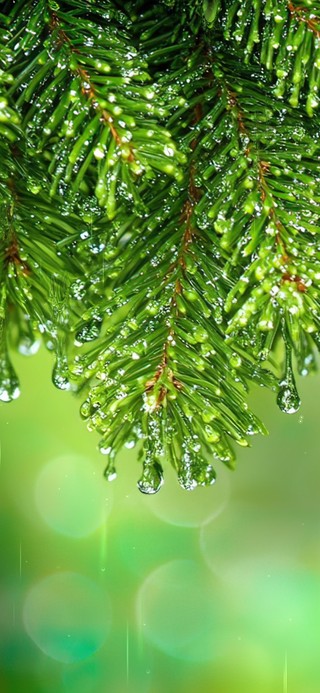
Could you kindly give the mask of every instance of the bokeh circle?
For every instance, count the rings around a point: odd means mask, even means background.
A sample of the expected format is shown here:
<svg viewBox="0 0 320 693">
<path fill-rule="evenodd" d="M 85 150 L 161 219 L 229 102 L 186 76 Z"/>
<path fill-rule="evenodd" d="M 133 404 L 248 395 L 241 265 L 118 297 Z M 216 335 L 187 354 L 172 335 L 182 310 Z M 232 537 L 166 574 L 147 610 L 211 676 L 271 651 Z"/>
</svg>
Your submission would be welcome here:
<svg viewBox="0 0 320 693">
<path fill-rule="evenodd" d="M 53 530 L 62 534 L 76 538 L 88 536 L 101 526 L 106 520 L 111 510 L 113 490 L 110 485 L 105 484 L 101 475 L 92 461 L 88 458 L 72 454 L 68 454 L 52 459 L 41 469 L 35 485 L 35 502 L 41 516 L 44 520 Z"/>
<path fill-rule="evenodd" d="M 204 571 L 203 566 L 192 560 L 174 560 L 159 567 L 148 575 L 138 593 L 136 603 L 137 624 L 142 636 L 162 651 L 177 658 L 192 661 L 208 661 L 214 657 L 226 636 L 227 620 L 227 607 L 220 583 Z"/>
<path fill-rule="evenodd" d="M 99 649 L 108 635 L 111 625 L 111 604 L 107 593 L 95 582 L 81 574 L 69 572 L 61 572 L 46 577 L 31 588 L 25 600 L 23 610 L 23 622 L 28 635 L 43 653 L 59 662 L 70 663 L 86 659 Z"/>
</svg>

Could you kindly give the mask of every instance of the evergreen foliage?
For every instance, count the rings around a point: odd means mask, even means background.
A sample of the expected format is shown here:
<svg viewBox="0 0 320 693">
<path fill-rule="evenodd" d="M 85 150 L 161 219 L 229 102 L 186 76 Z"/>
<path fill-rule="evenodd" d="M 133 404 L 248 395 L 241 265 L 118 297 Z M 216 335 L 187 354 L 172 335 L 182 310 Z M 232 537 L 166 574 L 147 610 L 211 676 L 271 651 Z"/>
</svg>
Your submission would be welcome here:
<svg viewBox="0 0 320 693">
<path fill-rule="evenodd" d="M 162 463 L 170 460 L 184 489 L 215 482 L 214 458 L 234 466 L 233 442 L 246 446 L 252 434 L 266 431 L 246 402 L 250 381 L 275 389 L 280 409 L 291 414 L 299 408 L 293 365 L 302 376 L 315 369 L 315 352 L 320 346 L 320 141 L 319 132 L 320 40 L 320 3 L 303 0 L 298 4 L 281 0 L 125 0 L 73 0 L 61 3 L 54 0 L 6 0 L 0 4 L 0 155 L 1 234 L 0 239 L 0 399 L 7 402 L 19 396 L 19 383 L 10 360 L 11 346 L 28 355 L 36 351 L 40 335 L 55 357 L 52 380 L 57 387 L 82 394 L 81 414 L 101 436 L 100 450 L 107 456 L 106 478 L 115 477 L 115 457 L 124 444 L 130 447 L 139 442 L 142 471 L 138 486 L 145 493 L 155 493 L 162 484 Z"/>
</svg>

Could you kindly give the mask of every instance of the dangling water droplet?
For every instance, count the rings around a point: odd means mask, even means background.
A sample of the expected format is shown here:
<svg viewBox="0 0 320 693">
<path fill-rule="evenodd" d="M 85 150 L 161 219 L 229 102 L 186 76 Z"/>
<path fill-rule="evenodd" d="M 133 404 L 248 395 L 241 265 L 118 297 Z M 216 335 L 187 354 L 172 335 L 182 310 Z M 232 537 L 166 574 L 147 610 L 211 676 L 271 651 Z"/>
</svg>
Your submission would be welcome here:
<svg viewBox="0 0 320 693">
<path fill-rule="evenodd" d="M 129 440 L 125 442 L 124 446 L 129 449 L 134 448 L 136 444 L 136 440 Z"/>
<path fill-rule="evenodd" d="M 216 474 L 214 468 L 209 464 L 203 464 L 196 474 L 194 474 L 198 485 L 203 486 L 208 486 L 214 484 L 216 480 Z"/>
<path fill-rule="evenodd" d="M 183 445 L 185 450 L 182 456 L 181 461 L 181 466 L 178 473 L 178 480 L 181 487 L 185 490 L 191 491 L 195 489 L 197 485 L 193 472 L 193 466 L 194 456 L 192 455 L 192 451 L 189 447 L 190 441 L 186 441 Z"/>
<path fill-rule="evenodd" d="M 83 326 L 77 333 L 75 339 L 75 344 L 80 346 L 85 342 L 89 342 L 95 340 L 99 336 L 101 328 L 102 321 L 92 320 Z"/>
<path fill-rule="evenodd" d="M 182 488 L 189 491 L 194 489 L 198 486 L 205 486 L 212 485 L 216 479 L 215 471 L 211 464 L 204 458 L 198 449 L 194 455 L 194 447 L 191 439 L 184 442 L 184 452 L 181 461 L 181 467 L 178 474 L 178 479 Z"/>
<path fill-rule="evenodd" d="M 116 467 L 115 469 L 114 461 L 116 454 L 114 449 L 102 440 L 99 444 L 99 449 L 102 454 L 107 455 L 107 462 L 106 466 L 104 470 L 104 477 L 109 481 L 114 480 L 117 476 Z"/>
<path fill-rule="evenodd" d="M 90 415 L 91 409 L 91 405 L 89 400 L 85 400 L 82 404 L 80 408 L 80 414 L 82 418 L 87 419 Z"/>
<path fill-rule="evenodd" d="M 184 490 L 189 490 L 187 491 L 193 490 L 196 488 L 197 484 L 193 476 L 190 468 L 184 468 L 179 472 L 178 476 L 178 480 L 180 485 Z"/>
<path fill-rule="evenodd" d="M 52 381 L 55 386 L 59 389 L 64 390 L 71 390 L 71 385 L 69 379 L 69 373 L 67 361 L 65 357 L 57 356 L 56 362 L 53 369 L 52 374 Z"/>
<path fill-rule="evenodd" d="M 26 335 L 19 343 L 18 347 L 18 351 L 23 355 L 28 356 L 34 355 L 39 349 L 41 344 L 40 340 L 35 340 L 30 337 Z"/>
<path fill-rule="evenodd" d="M 109 463 L 106 465 L 103 476 L 109 481 L 112 481 L 116 479 L 117 475 L 116 469 L 112 459 L 110 459 Z"/>
<path fill-rule="evenodd" d="M 19 381 L 6 351 L 0 356 L 0 400 L 4 402 L 9 402 L 13 400 L 18 398 L 20 394 L 20 390 Z"/>
<path fill-rule="evenodd" d="M 277 401 L 279 408 L 285 413 L 291 414 L 297 412 L 299 408 L 301 403 L 298 392 L 294 383 L 289 383 L 291 384 L 285 382 L 278 392 Z"/>
<path fill-rule="evenodd" d="M 143 473 L 140 479 L 137 484 L 139 489 L 142 493 L 149 495 L 157 493 L 160 489 L 163 483 L 163 471 L 161 465 L 157 462 L 150 463 L 146 462 L 144 465 Z"/>
<path fill-rule="evenodd" d="M 242 360 L 240 356 L 235 352 L 234 351 L 229 359 L 230 366 L 233 368 L 238 368 L 241 366 L 242 362 Z"/>
<path fill-rule="evenodd" d="M 285 374 L 284 378 L 280 383 L 280 387 L 277 398 L 277 403 L 280 409 L 285 413 L 292 414 L 297 412 L 301 403 L 299 395 L 297 390 L 292 367 L 291 346 L 286 340 L 286 357 Z"/>
<path fill-rule="evenodd" d="M 85 290 L 86 288 L 85 283 L 82 279 L 77 279 L 71 284 L 70 288 L 70 292 L 71 294 L 76 300 L 81 301 L 83 298 L 85 294 Z"/>
<path fill-rule="evenodd" d="M 214 447 L 214 456 L 222 462 L 231 469 L 235 468 L 234 467 L 235 461 L 235 455 L 233 450 L 226 437 L 223 437 L 221 441 L 217 442 Z"/>
</svg>

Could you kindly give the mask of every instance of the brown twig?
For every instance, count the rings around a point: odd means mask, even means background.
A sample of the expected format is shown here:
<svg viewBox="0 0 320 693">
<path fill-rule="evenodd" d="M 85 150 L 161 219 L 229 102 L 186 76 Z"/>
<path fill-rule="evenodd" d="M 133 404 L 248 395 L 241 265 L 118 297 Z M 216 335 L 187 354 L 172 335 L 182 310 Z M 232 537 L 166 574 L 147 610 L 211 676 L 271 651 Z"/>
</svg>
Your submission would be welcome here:
<svg viewBox="0 0 320 693">
<path fill-rule="evenodd" d="M 319 26 L 320 20 L 318 17 L 312 16 L 307 16 L 308 8 L 300 6 L 296 6 L 289 2 L 288 4 L 288 8 L 292 17 L 294 17 L 299 21 L 305 23 L 310 31 L 317 37 L 315 38 L 320 38 L 320 30 L 317 25 L 318 24 Z"/>
<path fill-rule="evenodd" d="M 14 205 L 18 200 L 18 196 L 14 179 L 8 177 L 7 184 L 14 202 L 7 207 L 8 232 L 4 235 L 7 242 L 4 252 L 4 267 L 7 269 L 10 264 L 14 265 L 24 276 L 29 276 L 31 272 L 29 265 L 21 259 L 17 237 L 13 226 L 14 216 Z"/>
<path fill-rule="evenodd" d="M 281 280 L 283 282 L 288 282 L 295 283 L 296 285 L 297 290 L 301 293 L 305 293 L 307 290 L 307 288 L 301 277 L 298 275 L 292 275 L 287 272 L 286 272 L 282 275 Z"/>
<path fill-rule="evenodd" d="M 18 241 L 15 232 L 11 230 L 11 238 L 9 244 L 5 250 L 4 259 L 4 265 L 6 268 L 11 264 L 15 266 L 24 276 L 29 276 L 31 273 L 29 266 L 26 262 L 21 259 L 19 250 Z"/>
<path fill-rule="evenodd" d="M 269 187 L 266 178 L 269 172 L 270 166 L 270 162 L 263 159 L 259 159 L 258 164 L 258 184 L 261 202 L 264 203 L 267 197 L 269 191 Z M 268 211 L 268 215 L 275 225 L 276 229 L 276 233 L 275 237 L 277 245 L 281 246 L 283 251 L 282 258 L 285 265 L 290 261 L 281 233 L 283 226 L 277 215 L 275 205 L 272 205 Z M 245 125 L 243 113 L 237 99 L 236 94 L 227 88 L 227 96 L 229 105 L 235 110 L 238 125 L 241 135 L 246 135 L 249 139 L 249 134 Z M 291 275 L 287 271 L 281 276 L 281 281 L 290 281 L 296 283 L 298 291 L 305 292 L 307 288 L 300 277 L 296 275 Z M 248 155 L 252 146 L 253 145 L 249 144 L 244 154 Z"/>
<path fill-rule="evenodd" d="M 108 126 L 112 136 L 115 141 L 117 146 L 121 147 L 122 141 L 120 136 L 113 122 L 113 116 L 103 107 L 99 103 L 96 91 L 88 73 L 84 68 L 78 66 L 74 69 L 70 68 L 72 72 L 79 75 L 81 82 L 81 92 L 90 102 L 94 110 L 100 114 L 100 120 Z M 59 45 L 67 44 L 71 52 L 75 54 L 82 55 L 78 49 L 74 48 L 67 34 L 61 27 L 60 21 L 58 17 L 55 13 L 52 13 L 49 25 L 51 32 L 56 31 Z M 135 157 L 131 146 L 129 146 L 129 155 L 127 160 L 130 162 L 134 161 Z"/>
<path fill-rule="evenodd" d="M 165 283 L 174 271 L 180 267 L 183 273 L 186 268 L 185 256 L 193 240 L 196 230 L 193 224 L 193 215 L 194 207 L 201 197 L 202 193 L 201 189 L 195 184 L 195 163 L 192 161 L 189 168 L 189 177 L 187 193 L 187 198 L 182 208 L 180 219 L 180 223 L 185 226 L 179 253 L 175 262 L 171 264 L 165 276 Z M 171 343 L 174 339 L 174 328 L 171 327 L 167 338 L 163 346 L 162 357 L 159 365 L 154 376 L 146 382 L 145 387 L 146 392 L 151 392 L 161 376 L 168 369 L 168 349 Z M 182 286 L 179 276 L 175 282 L 174 289 L 170 304 L 170 311 L 178 313 L 177 298 L 182 292 Z M 201 105 L 199 101 L 194 110 L 193 126 L 201 120 L 203 113 Z M 169 368 L 167 374 L 170 381 L 179 391 L 183 388 L 182 383 L 176 378 Z M 157 408 L 161 404 L 166 395 L 167 390 L 165 386 L 161 386 L 156 403 Z M 194 152 L 198 142 L 198 138 L 194 137 L 189 148 Z"/>
</svg>

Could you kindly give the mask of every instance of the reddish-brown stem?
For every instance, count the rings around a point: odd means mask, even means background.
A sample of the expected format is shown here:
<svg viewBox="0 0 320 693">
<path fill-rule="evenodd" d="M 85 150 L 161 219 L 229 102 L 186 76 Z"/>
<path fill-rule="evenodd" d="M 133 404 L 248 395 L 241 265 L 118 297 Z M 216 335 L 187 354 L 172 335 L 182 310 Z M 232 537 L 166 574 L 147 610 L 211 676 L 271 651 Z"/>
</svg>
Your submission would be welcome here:
<svg viewBox="0 0 320 693">
<path fill-rule="evenodd" d="M 7 212 L 8 226 L 8 230 L 6 237 L 7 244 L 4 251 L 4 267 L 6 268 L 11 264 L 15 265 L 16 269 L 26 276 L 30 275 L 31 273 L 30 269 L 27 263 L 21 259 L 19 249 L 18 240 L 13 225 L 13 217 L 14 203 L 9 206 Z M 18 195 L 15 186 L 15 181 L 10 177 L 7 181 L 7 185 L 14 201 L 18 201 Z"/>
<path fill-rule="evenodd" d="M 320 22 L 319 18 L 315 17 L 311 17 L 307 16 L 308 8 L 300 6 L 295 6 L 290 1 L 288 4 L 288 8 L 290 12 L 291 16 L 295 17 L 299 21 L 305 23 L 310 31 L 317 37 L 315 38 L 320 38 L 320 30 L 318 26 Z"/>
<path fill-rule="evenodd" d="M 266 200 L 269 188 L 266 178 L 269 172 L 270 164 L 267 160 L 260 159 L 258 162 L 258 186 L 260 194 L 260 199 L 263 204 Z M 290 261 L 281 233 L 283 226 L 276 213 L 276 208 L 273 204 L 268 211 L 268 215 L 275 225 L 276 229 L 275 241 L 277 245 L 282 247 L 282 258 L 285 265 Z M 235 93 L 227 89 L 227 96 L 229 105 L 235 110 L 239 131 L 242 135 L 246 135 L 249 140 L 249 135 L 245 125 L 243 113 L 236 97 Z M 305 292 L 307 288 L 300 277 L 296 275 L 290 275 L 290 273 L 286 271 L 281 277 L 281 281 L 288 281 L 296 283 L 298 291 Z M 251 144 L 249 144 L 246 149 L 245 154 L 248 155 L 251 149 Z"/>
<path fill-rule="evenodd" d="M 242 111 L 240 107 L 235 93 L 231 90 L 227 88 L 227 98 L 230 108 L 234 108 L 236 112 L 236 116 L 239 130 L 241 134 L 247 135 L 247 130 L 244 121 L 244 116 Z"/>
<path fill-rule="evenodd" d="M 287 272 L 285 272 L 282 276 L 281 281 L 284 282 L 288 282 L 295 283 L 296 287 L 299 292 L 304 293 L 308 290 L 305 284 L 299 275 L 292 275 Z"/>
<path fill-rule="evenodd" d="M 165 277 L 165 281 L 171 276 L 173 272 L 179 268 L 184 272 L 186 268 L 185 256 L 193 240 L 196 231 L 193 221 L 193 214 L 195 205 L 199 200 L 202 193 L 200 188 L 195 184 L 195 165 L 193 160 L 190 165 L 187 198 L 181 210 L 180 224 L 186 226 L 182 237 L 180 249 L 177 259 L 171 264 Z M 145 388 L 146 392 L 151 392 L 161 376 L 167 368 L 168 364 L 168 349 L 170 344 L 174 338 L 174 328 L 170 327 L 168 336 L 163 346 L 162 357 L 159 365 L 153 378 L 147 381 Z M 182 286 L 179 276 L 175 281 L 174 289 L 170 304 L 170 311 L 178 314 L 177 302 L 177 298 L 182 292 Z M 203 114 L 201 105 L 199 101 L 194 110 L 193 126 L 201 120 Z M 168 373 L 168 377 L 177 390 L 182 389 L 182 385 L 169 369 Z M 156 406 L 160 405 L 165 397 L 167 390 L 165 386 L 162 386 L 157 397 Z M 191 143 L 190 147 L 193 153 L 195 151 L 198 141 L 196 136 Z"/>
<path fill-rule="evenodd" d="M 79 65 L 74 70 L 69 68 L 80 77 L 81 83 L 81 92 L 90 102 L 95 111 L 100 114 L 100 120 L 108 126 L 112 136 L 115 141 L 117 146 L 121 147 L 122 141 L 120 136 L 113 122 L 113 116 L 103 107 L 99 103 L 96 91 L 94 86 L 87 71 Z M 57 33 L 58 41 L 60 45 L 66 44 L 69 46 L 70 52 L 80 55 L 80 51 L 72 46 L 72 44 L 67 34 L 61 27 L 59 19 L 55 13 L 53 13 L 49 24 L 51 31 L 56 31 Z M 134 154 L 131 146 L 130 145 L 128 160 L 130 162 L 134 161 Z"/>
<path fill-rule="evenodd" d="M 4 260 L 5 267 L 7 267 L 11 264 L 15 265 L 18 271 L 19 271 L 25 276 L 29 276 L 31 272 L 29 267 L 27 263 L 21 259 L 19 251 L 18 241 L 14 232 L 12 232 L 11 240 L 5 251 Z"/>
</svg>

